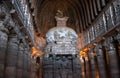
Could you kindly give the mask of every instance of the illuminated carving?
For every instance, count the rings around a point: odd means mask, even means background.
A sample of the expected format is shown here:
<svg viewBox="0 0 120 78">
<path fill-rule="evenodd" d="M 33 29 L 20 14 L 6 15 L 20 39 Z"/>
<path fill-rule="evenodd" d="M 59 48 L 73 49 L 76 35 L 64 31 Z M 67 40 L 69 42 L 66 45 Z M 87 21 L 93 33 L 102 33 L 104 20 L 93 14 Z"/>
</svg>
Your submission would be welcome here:
<svg viewBox="0 0 120 78">
<path fill-rule="evenodd" d="M 37 55 L 43 55 L 45 53 L 43 52 L 38 50 L 34 47 L 32 47 L 32 52 L 31 56 L 33 57 Z"/>
<path fill-rule="evenodd" d="M 76 49 L 77 51 L 76 46 L 76 42 L 78 37 L 75 31 L 72 29 L 68 27 L 66 27 L 66 23 L 69 17 L 63 17 L 63 13 L 62 12 L 58 10 L 58 12 L 55 17 L 55 18 L 57 22 L 57 26 L 49 30 L 47 34 L 46 35 L 46 39 L 48 43 L 48 45 L 46 47 L 45 52 L 47 52 L 49 54 L 76 54 Z"/>
<path fill-rule="evenodd" d="M 47 34 L 46 33 L 47 42 L 51 42 L 60 41 L 75 41 L 76 42 L 78 36 L 77 36 L 76 32 L 72 29 L 68 27 L 66 27 L 66 23 L 69 17 L 65 17 L 67 16 L 63 17 L 63 13 L 62 12 L 58 10 L 58 13 L 56 15 L 58 16 L 55 16 L 55 18 L 57 22 L 57 27 L 55 27 L 49 30 Z"/>
</svg>

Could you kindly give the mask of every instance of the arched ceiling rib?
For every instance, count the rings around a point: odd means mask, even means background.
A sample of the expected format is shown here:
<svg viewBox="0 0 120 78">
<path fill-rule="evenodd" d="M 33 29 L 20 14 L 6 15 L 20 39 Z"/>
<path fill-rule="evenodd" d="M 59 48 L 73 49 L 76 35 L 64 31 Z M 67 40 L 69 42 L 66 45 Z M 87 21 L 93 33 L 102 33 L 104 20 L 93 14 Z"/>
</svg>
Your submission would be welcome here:
<svg viewBox="0 0 120 78">
<path fill-rule="evenodd" d="M 55 18 L 54 18 L 57 11 L 58 10 L 59 10 L 63 11 L 64 15 L 69 17 L 69 19 L 67 23 L 68 27 L 70 27 L 74 29 L 77 33 L 79 33 L 83 31 L 89 27 L 90 27 L 91 24 L 97 16 L 97 14 L 98 16 L 101 10 L 102 12 L 103 7 L 105 7 L 110 0 L 36 0 L 36 4 L 35 6 L 37 7 L 36 14 L 37 24 L 36 24 L 40 30 L 41 33 L 44 37 L 46 33 L 50 28 L 57 26 L 56 25 L 56 23 Z"/>
</svg>

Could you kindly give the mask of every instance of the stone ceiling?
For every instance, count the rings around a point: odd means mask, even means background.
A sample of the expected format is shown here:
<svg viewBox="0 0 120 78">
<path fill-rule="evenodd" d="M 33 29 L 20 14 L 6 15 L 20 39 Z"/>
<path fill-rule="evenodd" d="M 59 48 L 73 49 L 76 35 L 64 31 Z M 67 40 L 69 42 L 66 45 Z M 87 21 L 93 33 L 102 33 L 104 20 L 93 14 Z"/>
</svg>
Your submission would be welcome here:
<svg viewBox="0 0 120 78">
<path fill-rule="evenodd" d="M 99 15 L 105 7 L 106 6 L 108 5 L 111 0 L 36 0 L 36 4 L 35 4 L 37 8 L 36 7 L 36 11 L 35 18 L 37 19 L 36 24 L 40 31 L 40 33 L 43 37 L 47 33 L 50 28 L 52 28 L 56 26 L 56 22 L 54 17 L 55 17 L 57 10 L 61 10 L 64 14 L 64 16 L 68 16 L 69 18 L 68 23 L 67 21 L 67 26 L 72 28 L 78 33 L 82 32 L 83 31 L 88 28 Z"/>
</svg>

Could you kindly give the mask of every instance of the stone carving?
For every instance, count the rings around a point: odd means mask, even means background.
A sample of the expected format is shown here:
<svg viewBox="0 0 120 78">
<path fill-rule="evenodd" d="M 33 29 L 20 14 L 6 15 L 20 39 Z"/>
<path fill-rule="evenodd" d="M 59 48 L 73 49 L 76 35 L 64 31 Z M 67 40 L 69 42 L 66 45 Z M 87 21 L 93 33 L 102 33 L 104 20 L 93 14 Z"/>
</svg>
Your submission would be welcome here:
<svg viewBox="0 0 120 78">
<path fill-rule="evenodd" d="M 57 10 L 56 16 L 62 18 L 63 16 L 63 12 L 59 10 Z"/>
<path fill-rule="evenodd" d="M 1 22 L 0 20 L 0 41 L 5 42 L 3 41 L 7 42 L 8 36 L 7 35 L 8 31 L 3 24 L 2 20 Z"/>
<path fill-rule="evenodd" d="M 73 56 L 69 55 L 68 56 L 62 55 L 58 55 L 54 56 L 50 56 L 50 57 L 45 59 L 44 62 L 44 75 L 43 73 L 44 76 L 42 77 L 47 78 L 73 78 L 71 77 L 76 78 L 81 78 L 80 73 L 80 62 L 78 57 L 73 58 Z M 75 75 L 77 76 L 74 76 Z"/>
<path fill-rule="evenodd" d="M 116 0 L 113 2 L 113 6 L 115 11 L 115 18 L 116 18 L 115 22 L 118 23 L 120 20 L 120 0 Z"/>
<path fill-rule="evenodd" d="M 0 15 L 0 20 L 4 21 L 3 20 L 5 19 L 6 14 L 3 12 L 1 12 Z"/>
<path fill-rule="evenodd" d="M 7 33 L 8 33 L 8 30 L 5 26 L 3 21 L 0 21 L 0 31 Z"/>
<path fill-rule="evenodd" d="M 46 52 L 52 54 L 50 53 L 55 54 L 76 54 L 77 49 L 76 48 L 76 42 L 78 37 L 75 31 L 72 29 L 68 27 L 66 27 L 66 21 L 68 18 L 69 17 L 65 18 L 67 17 L 63 17 L 63 13 L 62 12 L 58 10 L 58 12 L 55 17 L 57 21 L 57 23 L 61 22 L 61 24 L 57 24 L 57 27 L 55 27 L 49 30 L 47 34 L 46 33 L 46 37 L 48 44 L 46 47 L 46 51 L 45 49 Z"/>
<path fill-rule="evenodd" d="M 76 72 L 74 70 L 78 69 L 80 68 L 73 66 L 74 65 L 78 66 L 77 65 L 77 64 L 76 60 L 73 60 L 73 56 L 77 54 L 77 49 L 76 45 L 77 37 L 78 37 L 75 31 L 72 29 L 68 27 L 66 27 L 66 22 L 68 18 L 69 17 L 63 17 L 63 11 L 62 13 L 59 9 L 58 12 L 56 15 L 57 27 L 55 27 L 49 30 L 47 34 L 46 35 L 47 43 L 48 43 L 45 49 L 46 55 L 45 53 L 44 66 L 44 78 L 72 78 L 72 77 L 76 78 L 80 78 L 80 77 L 81 76 L 77 75 L 78 77 L 74 77 L 72 72 L 75 72 L 74 74 L 77 73 L 77 74 L 81 72 Z M 76 56 L 77 60 L 80 60 L 77 58 Z M 73 67 L 75 69 L 73 70 Z"/>
<path fill-rule="evenodd" d="M 105 13 L 106 17 L 107 29 L 109 29 L 111 27 L 112 23 L 110 11 L 110 7 Z"/>
<path fill-rule="evenodd" d="M 68 27 L 66 27 L 66 23 L 69 17 L 63 16 L 63 12 L 59 10 L 58 10 L 55 17 L 57 22 L 57 27 L 55 27 L 49 30 L 47 34 L 46 35 L 47 42 L 50 42 L 54 43 L 56 41 L 62 41 L 60 42 L 65 41 L 75 41 L 75 43 L 77 39 L 77 35 L 76 32 L 72 29 Z"/>
<path fill-rule="evenodd" d="M 2 44 L 2 47 L 4 43 L 7 42 L 8 38 L 8 35 L 7 34 L 0 31 L 0 44 Z"/>
<path fill-rule="evenodd" d="M 2 47 L 6 47 L 8 38 L 8 34 L 9 32 L 7 28 L 5 27 L 6 13 L 4 12 L 5 10 L 3 6 L 1 4 L 0 6 L 0 10 L 1 8 L 0 13 L 0 45 L 2 45 Z"/>
<path fill-rule="evenodd" d="M 47 41 L 48 42 L 54 42 L 59 39 L 61 41 L 63 41 L 63 39 L 67 39 L 71 41 L 76 41 L 77 39 L 77 35 L 74 30 L 71 29 L 67 27 L 57 27 L 59 28 L 54 28 L 48 31 L 47 35 L 46 33 Z"/>
</svg>

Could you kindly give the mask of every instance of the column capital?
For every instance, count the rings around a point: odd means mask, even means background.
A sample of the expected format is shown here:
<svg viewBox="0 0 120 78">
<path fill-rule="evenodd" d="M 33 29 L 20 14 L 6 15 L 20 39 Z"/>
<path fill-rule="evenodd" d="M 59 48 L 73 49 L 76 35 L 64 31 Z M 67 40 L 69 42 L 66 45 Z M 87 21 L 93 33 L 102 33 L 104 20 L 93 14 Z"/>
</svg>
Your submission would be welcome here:
<svg viewBox="0 0 120 78">
<path fill-rule="evenodd" d="M 112 43 L 109 43 L 108 50 L 110 51 L 111 50 L 115 50 L 115 48 L 114 43 L 110 42 Z"/>
<path fill-rule="evenodd" d="M 5 21 L 0 21 L 0 31 L 5 33 L 8 34 L 9 32 L 7 28 L 5 27 L 4 22 Z"/>
<path fill-rule="evenodd" d="M 84 57 L 85 59 L 85 61 L 89 61 L 89 58 L 88 57 Z"/>
</svg>

